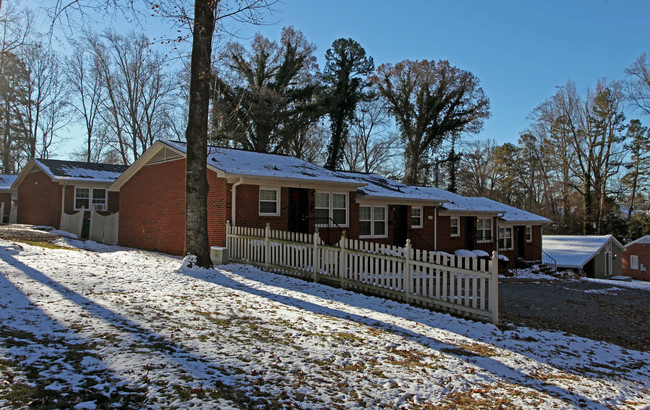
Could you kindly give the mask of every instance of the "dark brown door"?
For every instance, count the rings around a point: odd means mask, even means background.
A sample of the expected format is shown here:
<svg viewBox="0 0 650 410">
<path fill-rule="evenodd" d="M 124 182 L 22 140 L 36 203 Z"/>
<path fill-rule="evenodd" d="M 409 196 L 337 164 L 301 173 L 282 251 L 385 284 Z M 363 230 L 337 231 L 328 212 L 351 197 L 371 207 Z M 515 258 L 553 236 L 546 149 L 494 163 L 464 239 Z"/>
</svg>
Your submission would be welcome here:
<svg viewBox="0 0 650 410">
<path fill-rule="evenodd" d="M 476 218 L 472 217 L 463 217 L 460 219 L 464 219 L 465 223 L 464 224 L 464 247 L 469 250 L 473 250 L 475 247 L 474 241 L 476 232 L 475 230 L 475 226 L 474 222 Z"/>
<path fill-rule="evenodd" d="M 408 206 L 402 205 L 398 206 L 393 206 L 393 245 L 402 247 L 405 246 L 408 235 L 408 228 L 407 224 L 408 220 Z"/>
<path fill-rule="evenodd" d="M 515 228 L 516 242 L 517 258 L 520 258 L 525 259 L 525 242 L 526 238 L 525 237 L 526 235 L 525 226 L 519 226 Z"/>
<path fill-rule="evenodd" d="M 289 193 L 288 228 L 290 232 L 307 233 L 309 232 L 309 213 L 308 190 L 300 188 L 290 188 Z"/>
</svg>

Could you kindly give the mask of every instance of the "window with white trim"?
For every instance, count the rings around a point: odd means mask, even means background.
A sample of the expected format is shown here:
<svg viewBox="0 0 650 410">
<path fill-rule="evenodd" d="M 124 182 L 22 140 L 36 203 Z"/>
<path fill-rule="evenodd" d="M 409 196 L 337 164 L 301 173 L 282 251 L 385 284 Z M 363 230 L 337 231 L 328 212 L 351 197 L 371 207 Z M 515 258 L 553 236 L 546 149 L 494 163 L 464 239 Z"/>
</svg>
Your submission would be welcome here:
<svg viewBox="0 0 650 410">
<path fill-rule="evenodd" d="M 87 210 L 94 209 L 103 211 L 107 210 L 107 204 L 108 202 L 106 189 L 98 188 L 92 188 L 75 187 L 74 209 L 77 210 L 85 209 Z"/>
<path fill-rule="evenodd" d="M 532 226 L 526 226 L 525 231 L 526 238 L 526 242 L 532 242 Z"/>
<path fill-rule="evenodd" d="M 411 227 L 414 228 L 422 228 L 423 226 L 422 211 L 422 207 L 411 207 Z"/>
<path fill-rule="evenodd" d="M 498 231 L 499 235 L 498 240 L 500 250 L 513 250 L 513 238 L 512 233 L 513 227 L 499 227 Z"/>
<path fill-rule="evenodd" d="M 348 227 L 348 193 L 322 192 L 315 192 L 315 208 L 316 226 L 329 226 L 333 224 L 343 227 Z"/>
<path fill-rule="evenodd" d="M 638 270 L 639 268 L 639 266 L 638 255 L 631 255 L 630 258 L 630 269 L 634 270 Z"/>
<path fill-rule="evenodd" d="M 359 206 L 359 237 L 368 237 L 383 238 L 387 237 L 387 208 L 384 206 Z"/>
<path fill-rule="evenodd" d="M 280 209 L 279 204 L 279 189 L 259 188 L 259 216 L 276 216 L 280 214 L 279 209 Z"/>
<path fill-rule="evenodd" d="M 477 222 L 476 235 L 477 242 L 492 242 L 492 218 L 477 218 Z"/>
<path fill-rule="evenodd" d="M 458 217 L 451 217 L 450 220 L 450 236 L 452 237 L 456 237 L 460 236 L 460 231 L 459 226 L 460 226 Z"/>
</svg>

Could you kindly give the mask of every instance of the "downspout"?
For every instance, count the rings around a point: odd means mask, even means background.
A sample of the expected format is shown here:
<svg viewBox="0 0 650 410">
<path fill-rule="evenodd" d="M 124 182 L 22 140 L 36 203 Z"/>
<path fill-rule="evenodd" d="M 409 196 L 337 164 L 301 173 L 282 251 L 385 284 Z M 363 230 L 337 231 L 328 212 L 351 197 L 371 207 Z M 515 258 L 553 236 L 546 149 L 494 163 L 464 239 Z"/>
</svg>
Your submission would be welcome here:
<svg viewBox="0 0 650 410">
<path fill-rule="evenodd" d="M 434 209 L 434 251 L 437 251 L 437 208 L 439 207 L 435 206 Z"/>
<path fill-rule="evenodd" d="M 65 197 L 66 185 L 65 182 L 62 186 L 62 194 L 61 211 L 61 215 L 59 223 L 59 227 L 56 229 L 61 229 L 62 221 L 65 214 Z"/>
<path fill-rule="evenodd" d="M 238 186 L 244 182 L 244 178 L 240 177 L 239 181 L 234 183 L 231 188 L 231 226 L 236 226 L 236 190 L 237 186 Z"/>
</svg>

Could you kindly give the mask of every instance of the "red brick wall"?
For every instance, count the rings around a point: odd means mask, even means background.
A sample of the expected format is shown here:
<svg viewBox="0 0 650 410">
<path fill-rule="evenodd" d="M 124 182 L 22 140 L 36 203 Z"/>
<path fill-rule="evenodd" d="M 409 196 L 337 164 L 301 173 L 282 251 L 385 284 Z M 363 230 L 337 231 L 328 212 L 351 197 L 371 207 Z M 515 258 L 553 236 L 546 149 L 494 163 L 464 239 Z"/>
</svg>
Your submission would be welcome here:
<svg viewBox="0 0 650 410">
<path fill-rule="evenodd" d="M 272 230 L 288 230 L 288 218 L 289 196 L 288 194 L 289 188 L 285 187 L 280 188 L 280 216 L 259 216 L 259 185 L 253 185 L 241 184 L 236 187 L 236 218 L 235 222 L 237 226 L 257 228 L 264 228 L 268 222 Z M 229 183 L 228 187 L 229 195 L 228 199 L 230 202 L 232 186 Z M 313 194 L 308 196 L 313 198 Z"/>
<path fill-rule="evenodd" d="M 142 167 L 128 182 L 122 186 L 119 197 L 120 220 L 119 225 L 119 241 L 121 245 L 181 255 L 184 250 L 185 228 L 185 159 Z M 217 178 L 214 172 L 208 170 L 208 181 L 210 190 L 208 196 L 208 229 L 210 246 L 225 246 L 225 226 L 229 209 L 227 204 L 228 194 L 225 179 Z"/>
<path fill-rule="evenodd" d="M 642 264 L 646 265 L 646 269 L 650 269 L 650 244 L 636 243 L 627 246 L 625 251 L 623 252 L 622 263 L 622 274 L 640 280 L 650 280 L 650 270 L 642 271 L 640 269 Z M 639 262 L 639 269 L 632 270 L 630 267 L 630 255 L 637 255 Z"/>
<path fill-rule="evenodd" d="M 55 226 L 58 230 L 61 216 L 61 204 L 62 186 L 54 182 L 42 171 L 36 171 L 28 174 L 18 188 L 18 211 L 17 213 L 18 223 Z"/>
</svg>

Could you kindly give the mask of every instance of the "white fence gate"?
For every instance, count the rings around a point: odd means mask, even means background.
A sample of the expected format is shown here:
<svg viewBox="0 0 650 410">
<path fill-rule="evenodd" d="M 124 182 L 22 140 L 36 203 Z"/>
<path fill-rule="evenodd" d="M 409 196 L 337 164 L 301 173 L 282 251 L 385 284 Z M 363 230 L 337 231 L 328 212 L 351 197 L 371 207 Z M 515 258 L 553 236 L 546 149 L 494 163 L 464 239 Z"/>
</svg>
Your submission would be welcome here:
<svg viewBox="0 0 650 410">
<path fill-rule="evenodd" d="M 88 239 L 98 242 L 116 244 L 118 240 L 119 212 L 105 216 L 101 215 L 93 209 L 90 216 L 90 223 L 88 235 Z M 85 208 L 73 214 L 67 214 L 63 210 L 61 216 L 60 229 L 75 234 L 78 238 L 82 238 L 83 222 L 84 222 Z"/>
<path fill-rule="evenodd" d="M 265 229 L 240 227 L 234 227 L 227 224 L 226 239 L 230 260 L 259 265 L 269 271 L 321 282 L 334 282 L 345 288 L 390 298 L 425 307 L 440 309 L 469 317 L 487 319 L 496 324 L 498 320 L 498 260 L 495 253 L 490 260 L 468 257 L 458 257 L 441 252 L 429 252 L 411 249 L 409 240 L 404 248 L 348 239 L 344 233 L 336 246 L 323 244 L 318 233 L 306 234 L 271 230 L 268 224 Z"/>
</svg>

